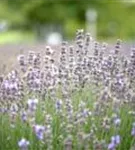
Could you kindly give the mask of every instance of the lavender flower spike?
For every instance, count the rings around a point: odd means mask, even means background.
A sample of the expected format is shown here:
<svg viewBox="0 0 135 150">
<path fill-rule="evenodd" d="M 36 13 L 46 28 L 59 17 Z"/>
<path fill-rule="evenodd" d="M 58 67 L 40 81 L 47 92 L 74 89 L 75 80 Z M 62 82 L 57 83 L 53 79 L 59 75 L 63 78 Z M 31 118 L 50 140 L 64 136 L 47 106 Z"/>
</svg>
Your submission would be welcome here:
<svg viewBox="0 0 135 150">
<path fill-rule="evenodd" d="M 131 133 L 132 136 L 135 136 L 135 123 L 133 123 L 133 125 Z"/>
</svg>

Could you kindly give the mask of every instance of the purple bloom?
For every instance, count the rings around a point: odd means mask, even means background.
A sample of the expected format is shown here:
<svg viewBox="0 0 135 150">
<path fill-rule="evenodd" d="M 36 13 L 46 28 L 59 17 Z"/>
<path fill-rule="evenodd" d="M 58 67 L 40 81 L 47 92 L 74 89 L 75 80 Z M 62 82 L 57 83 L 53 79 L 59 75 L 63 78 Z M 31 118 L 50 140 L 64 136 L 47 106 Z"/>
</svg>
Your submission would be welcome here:
<svg viewBox="0 0 135 150">
<path fill-rule="evenodd" d="M 120 144 L 120 137 L 121 136 L 117 135 L 112 138 L 114 142 L 116 145 Z"/>
<path fill-rule="evenodd" d="M 62 105 L 62 100 L 57 100 L 55 106 L 57 110 L 60 110 Z"/>
<path fill-rule="evenodd" d="M 27 103 L 28 104 L 28 108 L 33 111 L 34 109 L 35 111 L 38 103 L 38 99 L 29 99 Z"/>
<path fill-rule="evenodd" d="M 22 121 L 25 121 L 23 122 L 27 121 L 27 114 L 28 113 L 24 112 L 21 114 L 21 117 Z"/>
<path fill-rule="evenodd" d="M 116 145 L 112 142 L 108 145 L 108 150 L 115 150 Z"/>
<path fill-rule="evenodd" d="M 27 150 L 28 148 L 29 143 L 30 145 L 29 141 L 25 140 L 27 139 L 22 138 L 18 143 L 19 148 L 22 150 Z"/>
<path fill-rule="evenodd" d="M 135 136 L 135 127 L 133 127 L 131 133 L 132 136 Z"/>
<path fill-rule="evenodd" d="M 135 123 L 133 123 L 133 125 L 131 133 L 132 136 L 135 136 Z"/>
<path fill-rule="evenodd" d="M 111 137 L 111 142 L 108 146 L 108 150 L 115 150 L 116 147 L 118 147 L 116 146 L 120 144 L 120 136 L 118 135 L 114 136 Z"/>
<path fill-rule="evenodd" d="M 84 118 L 90 116 L 91 114 L 91 113 L 87 108 L 83 110 L 82 111 L 82 115 Z"/>
<path fill-rule="evenodd" d="M 117 118 L 114 120 L 114 124 L 117 126 L 119 126 L 121 122 L 121 119 L 119 118 Z"/>
<path fill-rule="evenodd" d="M 40 125 L 35 125 L 34 127 L 34 131 L 36 135 L 39 140 L 43 140 L 44 139 L 44 135 L 45 127 Z"/>
</svg>

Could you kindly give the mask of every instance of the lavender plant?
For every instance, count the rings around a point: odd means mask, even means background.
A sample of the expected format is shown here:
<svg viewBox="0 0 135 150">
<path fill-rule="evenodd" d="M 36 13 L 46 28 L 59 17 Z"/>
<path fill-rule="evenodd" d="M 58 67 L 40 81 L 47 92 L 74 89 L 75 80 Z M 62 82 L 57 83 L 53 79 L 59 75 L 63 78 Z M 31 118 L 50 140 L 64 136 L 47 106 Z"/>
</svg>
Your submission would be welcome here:
<svg viewBox="0 0 135 150">
<path fill-rule="evenodd" d="M 135 145 L 135 93 L 134 95 L 135 89 L 135 50 L 132 48 L 130 57 L 122 56 L 121 49 L 122 45 L 121 40 L 118 39 L 112 53 L 106 43 L 100 43 L 91 37 L 89 33 L 85 34 L 83 30 L 77 30 L 75 41 L 72 45 L 65 41 L 61 44 L 59 60 L 56 60 L 54 56 L 55 50 L 48 46 L 41 52 L 30 51 L 25 55 L 23 54 L 18 57 L 18 68 L 0 77 L 0 116 L 1 120 L 0 133 L 0 150 L 15 150 L 19 149 L 24 150 L 36 150 L 40 149 L 45 150 L 109 150 L 127 150 L 134 149 Z"/>
</svg>

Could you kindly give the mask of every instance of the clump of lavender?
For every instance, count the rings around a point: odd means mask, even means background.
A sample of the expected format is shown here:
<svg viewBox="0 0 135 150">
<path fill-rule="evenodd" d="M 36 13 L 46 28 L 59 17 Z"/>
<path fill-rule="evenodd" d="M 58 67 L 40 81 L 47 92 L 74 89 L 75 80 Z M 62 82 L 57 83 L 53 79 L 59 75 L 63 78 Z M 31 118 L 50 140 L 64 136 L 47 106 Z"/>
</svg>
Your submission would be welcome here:
<svg viewBox="0 0 135 150">
<path fill-rule="evenodd" d="M 12 132 L 16 133 L 17 127 L 22 127 L 19 137 L 25 134 L 30 138 L 28 142 L 26 139 L 21 139 L 18 143 L 19 148 L 22 150 L 27 150 L 30 143 L 28 143 L 34 139 L 30 136 L 35 136 L 38 141 L 32 144 L 35 149 L 38 148 L 51 150 L 52 149 L 65 149 L 67 150 L 78 149 L 114 150 L 118 148 L 118 147 L 123 148 L 124 134 L 119 131 L 123 131 L 128 127 L 123 127 L 127 117 L 127 121 L 129 124 L 134 121 L 135 95 L 135 49 L 131 49 L 131 54 L 129 58 L 121 54 L 121 49 L 122 45 L 121 40 L 117 40 L 116 45 L 111 53 L 109 47 L 106 43 L 100 43 L 93 39 L 89 33 L 85 34 L 83 30 L 77 30 L 75 42 L 71 44 L 67 42 L 62 42 L 60 50 L 60 55 L 57 61 L 55 57 L 56 49 L 52 49 L 50 46 L 46 46 L 42 52 L 29 51 L 27 55 L 21 55 L 18 57 L 19 67 L 4 76 L 0 77 L 0 112 L 2 112 L 2 117 L 8 117 L 8 119 L 3 119 L 2 122 L 4 121 L 10 119 L 9 121 Z M 130 138 L 134 138 L 135 132 L 135 127 L 133 123 L 131 131 Z M 109 144 L 106 144 L 110 135 L 113 135 Z M 23 128 L 27 129 L 28 133 L 24 133 Z M 129 149 L 129 143 L 127 145 L 127 149 Z M 128 119 L 133 120 L 128 122 Z"/>
</svg>

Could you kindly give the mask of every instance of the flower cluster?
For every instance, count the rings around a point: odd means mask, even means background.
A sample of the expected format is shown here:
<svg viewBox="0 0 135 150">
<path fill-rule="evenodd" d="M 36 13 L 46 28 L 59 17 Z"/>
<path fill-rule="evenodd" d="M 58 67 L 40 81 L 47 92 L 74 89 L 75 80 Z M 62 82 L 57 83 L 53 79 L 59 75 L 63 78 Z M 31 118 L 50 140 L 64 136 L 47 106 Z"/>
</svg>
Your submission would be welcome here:
<svg viewBox="0 0 135 150">
<path fill-rule="evenodd" d="M 20 133 L 31 139 L 21 139 L 18 143 L 18 145 L 21 150 L 27 150 L 29 145 L 31 150 L 31 143 L 37 148 L 52 150 L 53 149 L 63 149 L 70 150 L 74 149 L 99 150 L 115 150 L 120 147 L 123 147 L 123 142 L 128 131 L 131 148 L 135 144 L 130 141 L 134 142 L 135 130 L 134 118 L 135 114 L 135 49 L 131 49 L 131 55 L 128 57 L 124 56 L 121 52 L 122 41 L 118 39 L 114 47 L 113 51 L 110 51 L 109 46 L 105 43 L 100 43 L 91 37 L 89 33 L 85 34 L 83 30 L 77 30 L 75 42 L 68 44 L 68 42 L 62 42 L 61 46 L 53 49 L 49 46 L 46 46 L 44 51 L 30 51 L 25 55 L 20 55 L 18 58 L 18 67 L 5 76 L 0 76 L 0 111 L 4 117 L 5 113 L 9 118 L 13 132 L 15 132 L 20 123 L 23 129 L 23 127 L 28 128 L 29 136 L 25 133 Z M 130 130 L 128 130 L 124 133 L 120 132 L 125 130 L 128 123 Z M 36 145 L 32 140 L 37 139 L 38 144 Z M 128 149 L 130 144 L 125 139 Z M 125 121 L 124 117 L 128 117 L 127 122 Z M 31 138 L 32 136 L 36 138 Z M 109 144 L 110 137 L 111 139 Z"/>
</svg>

